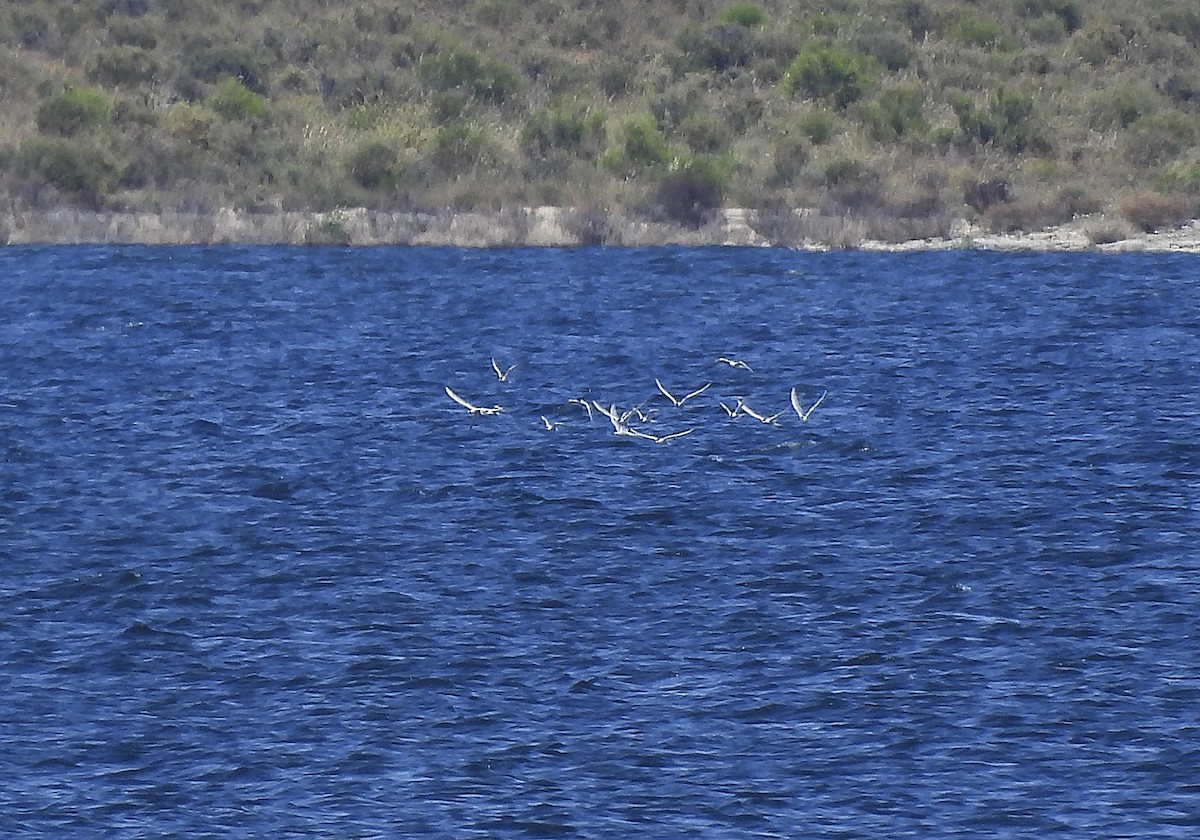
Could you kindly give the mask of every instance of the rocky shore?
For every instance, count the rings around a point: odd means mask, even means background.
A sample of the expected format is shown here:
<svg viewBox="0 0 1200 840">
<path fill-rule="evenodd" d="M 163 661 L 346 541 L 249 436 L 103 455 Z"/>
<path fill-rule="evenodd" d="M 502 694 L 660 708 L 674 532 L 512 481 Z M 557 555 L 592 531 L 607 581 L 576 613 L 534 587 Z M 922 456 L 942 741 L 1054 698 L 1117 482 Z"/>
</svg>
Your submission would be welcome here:
<svg viewBox="0 0 1200 840">
<path fill-rule="evenodd" d="M 1171 251 L 1200 253 L 1200 219 L 1168 231 L 1144 233 L 1100 217 L 1081 218 L 1049 231 L 1006 234 L 989 233 L 964 221 L 945 224 L 946 236 L 888 242 L 871 238 L 870 226 L 854 219 L 821 217 L 810 211 L 795 211 L 781 220 L 779 213 L 768 218 L 748 209 L 724 209 L 696 228 L 565 208 L 539 207 L 503 210 L 491 213 L 396 213 L 355 208 L 319 213 L 295 212 L 258 213 L 221 210 L 214 213 L 167 212 L 154 214 L 62 210 L 0 214 L 0 242 L 8 245 L 55 244 L 219 245 L 223 244 L 380 246 L 393 245 L 460 247 L 573 247 L 598 244 L 627 247 L 670 245 L 782 247 L 811 250 L 839 248 L 886 251 L 969 249 L 1055 251 Z"/>
</svg>

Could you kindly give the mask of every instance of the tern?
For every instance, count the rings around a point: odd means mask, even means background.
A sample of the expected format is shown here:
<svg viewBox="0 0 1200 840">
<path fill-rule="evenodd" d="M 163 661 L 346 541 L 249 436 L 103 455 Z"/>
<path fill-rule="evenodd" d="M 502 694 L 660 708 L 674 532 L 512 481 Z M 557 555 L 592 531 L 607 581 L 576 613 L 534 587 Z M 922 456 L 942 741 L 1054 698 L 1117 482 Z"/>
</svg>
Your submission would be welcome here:
<svg viewBox="0 0 1200 840">
<path fill-rule="evenodd" d="M 762 415 L 756 412 L 746 405 L 739 398 L 737 409 L 741 412 L 764 424 L 776 424 L 776 421 L 782 412 L 769 416 Z"/>
<path fill-rule="evenodd" d="M 753 372 L 751 367 L 743 361 L 724 357 L 719 357 L 715 360 L 719 363 L 723 363 L 735 369 L 741 369 L 749 372 Z"/>
<path fill-rule="evenodd" d="M 706 391 L 711 386 L 711 382 L 706 384 L 700 388 L 678 399 L 671 394 L 662 384 L 660 380 L 656 378 L 655 382 L 660 392 L 677 408 L 681 407 L 690 399 Z"/>
<path fill-rule="evenodd" d="M 736 418 L 742 411 L 742 406 L 740 398 L 738 398 L 738 403 L 732 410 L 726 403 L 722 402 L 718 403 L 727 414 L 731 418 Z"/>
<path fill-rule="evenodd" d="M 665 443 L 677 438 L 685 436 L 692 433 L 693 429 L 689 428 L 684 430 L 661 436 L 655 436 L 639 433 L 638 436 L 645 437 L 659 444 Z"/>
<path fill-rule="evenodd" d="M 796 388 L 792 387 L 790 394 L 790 401 L 793 408 L 802 421 L 806 421 L 811 414 L 821 403 L 827 395 L 827 391 L 823 392 L 816 402 L 812 406 L 805 410 L 800 402 Z"/>
<path fill-rule="evenodd" d="M 491 360 L 491 366 L 499 381 L 503 382 L 506 381 L 508 376 L 517 365 L 515 364 L 502 371 L 493 356 Z"/>
<path fill-rule="evenodd" d="M 589 421 L 593 419 L 591 404 L 587 400 L 580 398 L 570 398 L 568 401 L 569 404 L 577 404 L 582 406 L 586 411 L 589 417 Z"/>
<path fill-rule="evenodd" d="M 477 414 L 486 416 L 499 414 L 503 410 L 501 406 L 483 407 L 475 406 L 454 392 L 449 386 L 445 386 L 445 392 L 452 400 L 468 410 L 470 414 Z"/>
<path fill-rule="evenodd" d="M 551 421 L 544 415 L 539 415 L 545 427 L 545 431 L 552 431 L 557 430 L 558 424 Z"/>
</svg>

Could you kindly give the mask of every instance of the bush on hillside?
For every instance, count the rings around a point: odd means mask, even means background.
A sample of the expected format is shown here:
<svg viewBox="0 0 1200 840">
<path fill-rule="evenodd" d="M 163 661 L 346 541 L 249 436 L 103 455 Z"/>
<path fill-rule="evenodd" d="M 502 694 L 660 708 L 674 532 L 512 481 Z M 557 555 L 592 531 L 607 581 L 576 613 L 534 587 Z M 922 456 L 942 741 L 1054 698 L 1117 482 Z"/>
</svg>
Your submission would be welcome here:
<svg viewBox="0 0 1200 840">
<path fill-rule="evenodd" d="M 261 73 L 256 57 L 250 50 L 234 45 L 217 45 L 199 51 L 189 62 L 188 69 L 192 77 L 206 83 L 216 82 L 227 77 L 235 79 L 248 89 L 256 93 L 263 93 Z"/>
<path fill-rule="evenodd" d="M 729 182 L 730 168 L 729 161 L 719 156 L 698 156 L 673 169 L 662 178 L 655 191 L 654 200 L 665 216 L 671 220 L 696 229 L 710 218 L 714 210 L 720 207 Z"/>
<path fill-rule="evenodd" d="M 111 191 L 120 176 L 120 169 L 102 152 L 92 146 L 63 137 L 35 137 L 22 142 L 17 148 L 14 157 L 15 170 L 24 176 L 38 178 L 63 192 L 71 194 L 89 204 L 97 204 Z"/>
<path fill-rule="evenodd" d="M 355 183 L 367 190 L 391 189 L 398 185 L 404 174 L 404 167 L 395 145 L 379 138 L 371 138 L 359 142 L 352 150 L 345 161 L 346 172 Z"/>
<path fill-rule="evenodd" d="M 513 97 L 520 88 L 520 79 L 517 73 L 501 63 L 486 58 L 468 50 L 456 49 L 426 59 L 418 67 L 418 74 L 436 90 L 461 89 L 477 100 L 492 104 L 501 104 Z"/>
<path fill-rule="evenodd" d="M 54 94 L 40 104 L 36 116 L 37 129 L 43 134 L 70 137 L 87 130 L 109 124 L 112 116 L 112 108 L 104 93 L 98 89 L 87 87 L 74 87 Z"/>
<path fill-rule="evenodd" d="M 159 66 L 153 54 L 146 49 L 132 46 L 116 46 L 102 50 L 88 63 L 88 77 L 100 84 L 116 87 L 133 87 L 154 80 L 159 71 Z"/>
<path fill-rule="evenodd" d="M 872 79 L 871 60 L 862 55 L 839 47 L 810 47 L 803 50 L 797 55 L 785 73 L 782 84 L 786 93 L 825 101 L 841 109 L 858 100 L 863 96 Z"/>
<path fill-rule="evenodd" d="M 595 157 L 599 152 L 604 136 L 604 114 L 596 111 L 569 111 L 562 109 L 537 109 L 530 114 L 521 130 L 520 139 L 522 149 L 529 158 L 544 159 L 556 151 L 586 157 Z"/>
<path fill-rule="evenodd" d="M 670 159 L 670 153 L 666 141 L 653 116 L 648 113 L 629 117 L 619 128 L 616 143 L 604 154 L 604 162 L 609 168 L 626 173 L 638 168 L 664 166 Z"/>
<path fill-rule="evenodd" d="M 1192 219 L 1195 211 L 1194 203 L 1184 196 L 1154 192 L 1139 192 L 1123 199 L 1120 203 L 1120 215 L 1143 232 L 1151 233 L 1181 226 Z"/>
<path fill-rule="evenodd" d="M 206 104 L 213 111 L 228 120 L 251 120 L 263 117 L 267 111 L 263 98 L 246 87 L 237 79 L 230 77 L 221 82 L 207 99 Z"/>
<path fill-rule="evenodd" d="M 719 15 L 718 19 L 721 23 L 732 24 L 745 27 L 753 27 L 762 26 L 766 21 L 766 14 L 758 5 L 748 2 L 739 2 L 728 7 Z"/>
</svg>

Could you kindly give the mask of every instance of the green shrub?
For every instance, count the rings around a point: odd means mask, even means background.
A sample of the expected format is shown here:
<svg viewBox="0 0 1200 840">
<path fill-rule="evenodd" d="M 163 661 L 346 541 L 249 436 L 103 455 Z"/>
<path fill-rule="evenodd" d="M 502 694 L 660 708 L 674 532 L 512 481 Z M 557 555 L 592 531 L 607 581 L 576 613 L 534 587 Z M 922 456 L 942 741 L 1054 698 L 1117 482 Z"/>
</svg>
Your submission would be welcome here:
<svg viewBox="0 0 1200 840">
<path fill-rule="evenodd" d="M 232 77 L 238 81 L 246 88 L 256 93 L 263 93 L 258 61 L 252 52 L 239 46 L 221 45 L 203 49 L 193 57 L 189 63 L 190 75 L 203 82 L 215 82 L 227 77 Z"/>
<path fill-rule="evenodd" d="M 1005 32 L 1001 24 L 988 20 L 982 20 L 966 14 L 953 29 L 951 33 L 953 39 L 965 45 L 992 50 L 1008 50 L 1012 48 L 1012 39 Z"/>
<path fill-rule="evenodd" d="M 379 138 L 371 138 L 358 143 L 350 153 L 345 162 L 346 172 L 355 183 L 367 190 L 391 189 L 398 185 L 404 174 L 404 167 L 395 145 Z"/>
<path fill-rule="evenodd" d="M 814 145 L 822 145 L 828 142 L 834 135 L 836 131 L 836 124 L 832 115 L 822 110 L 813 110 L 800 119 L 798 125 L 799 129 L 809 140 Z"/>
<path fill-rule="evenodd" d="M 1089 110 L 1089 123 L 1092 128 L 1103 130 L 1128 127 L 1147 112 L 1147 108 L 1152 105 L 1155 99 L 1154 91 L 1147 86 L 1126 83 L 1110 87 L 1100 92 L 1091 103 Z"/>
<path fill-rule="evenodd" d="M 971 180 L 964 185 L 963 200 L 968 206 L 981 213 L 996 205 L 1010 201 L 1010 185 L 1008 179 L 999 177 L 982 180 Z"/>
<path fill-rule="evenodd" d="M 1033 101 L 1031 96 L 1001 89 L 992 98 L 986 111 L 977 108 L 971 100 L 964 96 L 952 97 L 950 103 L 958 119 L 961 130 L 965 137 L 985 145 L 993 145 L 1013 154 L 1021 153 L 1035 143 L 1045 142 L 1035 137 L 1031 119 L 1033 111 Z"/>
<path fill-rule="evenodd" d="M 693 26 L 685 27 L 675 41 L 680 54 L 675 64 L 678 71 L 712 71 L 721 72 L 733 67 L 746 66 L 753 56 L 753 44 L 751 35 L 744 27 L 733 24 L 725 24 L 709 29 Z"/>
<path fill-rule="evenodd" d="M 654 198 L 656 204 L 668 219 L 692 227 L 698 227 L 708 219 L 714 210 L 720 207 L 729 182 L 731 165 L 727 158 L 719 156 L 698 156 L 669 171 L 658 183 Z"/>
<path fill-rule="evenodd" d="M 64 137 L 35 137 L 22 142 L 17 148 L 14 157 L 16 170 L 22 174 L 39 178 L 58 189 L 90 202 L 97 202 L 110 192 L 120 177 L 120 170 L 101 150 Z"/>
<path fill-rule="evenodd" d="M 1071 34 L 1080 29 L 1083 23 L 1083 14 L 1076 0 L 1022 0 L 1018 4 L 1017 8 L 1020 15 L 1027 18 L 1034 18 L 1048 16 L 1053 16 L 1059 20 L 1063 29 L 1067 34 Z"/>
<path fill-rule="evenodd" d="M 516 94 L 520 86 L 520 78 L 516 72 L 502 64 L 466 50 L 457 49 L 425 59 L 418 67 L 418 73 L 427 83 L 438 90 L 462 89 L 475 99 L 493 104 L 501 104 Z"/>
<path fill-rule="evenodd" d="M 627 171 L 634 168 L 661 166 L 666 164 L 670 158 L 669 149 L 662 133 L 652 115 L 644 114 L 631 117 L 619 127 L 617 143 L 605 153 L 605 163 L 611 168 L 621 171 Z"/>
<path fill-rule="evenodd" d="M 109 124 L 111 120 L 112 110 L 109 101 L 99 89 L 85 87 L 74 87 L 54 94 L 40 104 L 35 119 L 40 133 L 69 137 L 84 131 Z"/>
<path fill-rule="evenodd" d="M 858 34 L 854 39 L 854 46 L 860 52 L 873 58 L 890 72 L 895 73 L 909 66 L 917 53 L 909 38 L 892 28 L 872 28 Z"/>
<path fill-rule="evenodd" d="M 1124 155 L 1127 161 L 1139 167 L 1157 167 L 1174 159 L 1196 142 L 1196 123 L 1178 112 L 1169 111 L 1141 118 L 1127 131 L 1124 147 Z"/>
<path fill-rule="evenodd" d="M 152 53 L 139 47 L 127 46 L 117 46 L 105 49 L 95 55 L 89 63 L 88 71 L 89 77 L 101 84 L 112 86 L 134 86 L 153 80 L 159 71 L 157 62 Z"/>
<path fill-rule="evenodd" d="M 227 77 L 219 84 L 208 98 L 206 104 L 213 111 L 228 120 L 248 120 L 261 118 L 265 114 L 266 108 L 263 98 L 246 87 L 237 78 Z"/>
<path fill-rule="evenodd" d="M 456 124 L 440 128 L 434 138 L 433 147 L 430 154 L 430 162 L 443 173 L 456 175 L 493 162 L 497 159 L 496 150 L 488 137 L 480 130 L 464 124 Z"/>
<path fill-rule="evenodd" d="M 789 94 L 798 94 L 828 102 L 840 109 L 858 100 L 865 92 L 872 78 L 871 61 L 865 56 L 837 47 L 807 47 L 798 54 L 786 71 L 782 82 L 784 91 Z"/>
<path fill-rule="evenodd" d="M 882 197 L 882 178 L 878 172 L 863 162 L 850 158 L 837 158 L 827 164 L 823 172 L 824 186 L 829 199 L 834 205 L 833 209 L 837 212 L 863 213 L 879 203 Z"/>
<path fill-rule="evenodd" d="M 729 6 L 719 15 L 718 19 L 721 23 L 732 24 L 744 27 L 753 27 L 762 26 L 766 21 L 766 13 L 754 3 L 742 2 Z"/>
<path fill-rule="evenodd" d="M 927 127 L 923 114 L 924 91 L 920 88 L 913 85 L 885 90 L 880 96 L 877 104 L 866 112 L 871 135 L 877 142 L 893 142 L 910 135 L 923 133 Z"/>
<path fill-rule="evenodd" d="M 811 157 L 809 147 L 802 138 L 785 134 L 776 141 L 773 148 L 772 161 L 772 170 L 769 183 L 775 186 L 791 186 L 797 181 Z"/>
<path fill-rule="evenodd" d="M 521 147 L 526 155 L 533 158 L 545 158 L 556 150 L 579 155 L 593 156 L 598 153 L 604 134 L 604 116 L 601 112 L 569 111 L 561 109 L 537 109 L 530 114 L 522 129 L 520 137 Z"/>
</svg>

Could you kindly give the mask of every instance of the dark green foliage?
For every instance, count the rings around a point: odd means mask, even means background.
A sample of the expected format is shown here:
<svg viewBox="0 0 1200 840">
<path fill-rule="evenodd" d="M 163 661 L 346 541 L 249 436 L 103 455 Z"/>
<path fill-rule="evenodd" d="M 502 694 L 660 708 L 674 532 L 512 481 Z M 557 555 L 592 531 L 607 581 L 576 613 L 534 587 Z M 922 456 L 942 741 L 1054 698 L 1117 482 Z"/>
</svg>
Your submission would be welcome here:
<svg viewBox="0 0 1200 840">
<path fill-rule="evenodd" d="M 710 217 L 713 211 L 721 206 L 729 178 L 729 162 L 716 156 L 698 156 L 663 176 L 656 188 L 655 203 L 668 219 L 692 227 L 698 227 Z"/>
<path fill-rule="evenodd" d="M 776 142 L 773 149 L 771 183 L 780 186 L 789 186 L 796 183 L 811 156 L 810 149 L 804 140 L 796 136 L 785 135 Z"/>
<path fill-rule="evenodd" d="M 570 111 L 559 109 L 538 109 L 530 114 L 521 132 L 521 146 L 526 155 L 536 159 L 545 159 L 556 151 L 592 158 L 598 154 L 604 137 L 604 115 L 598 112 Z"/>
<path fill-rule="evenodd" d="M 345 165 L 347 173 L 355 183 L 367 190 L 392 189 L 398 184 L 404 173 L 404 168 L 397 150 L 393 144 L 381 139 L 369 139 L 359 143 L 353 150 L 347 159 Z"/>
<path fill-rule="evenodd" d="M 1013 154 L 1021 153 L 1037 141 L 1032 124 L 1033 100 L 1030 96 L 1001 88 L 990 101 L 987 111 L 977 108 L 969 98 L 961 96 L 953 98 L 950 103 L 957 117 L 964 136 L 985 145 L 993 145 Z"/>
<path fill-rule="evenodd" d="M 442 128 L 437 132 L 429 161 L 438 169 L 447 174 L 461 174 L 493 161 L 495 157 L 492 145 L 482 132 L 469 126 L 461 124 Z"/>
<path fill-rule="evenodd" d="M 157 61 L 153 54 L 144 48 L 131 46 L 117 46 L 103 50 L 90 62 L 88 72 L 90 78 L 99 84 L 116 87 L 124 86 L 131 87 L 152 81 L 156 78 L 159 69 Z"/>
<path fill-rule="evenodd" d="M 814 145 L 822 145 L 828 142 L 834 136 L 836 129 L 835 121 L 831 115 L 821 110 L 814 110 L 803 117 L 798 124 L 799 129 L 809 140 Z"/>
<path fill-rule="evenodd" d="M 261 118 L 265 113 L 266 107 L 262 97 L 250 90 L 235 78 L 227 78 L 214 89 L 206 104 L 216 113 L 229 120 L 247 120 Z"/>
<path fill-rule="evenodd" d="M 979 181 L 970 181 L 965 185 L 963 199 L 965 204 L 979 212 L 983 212 L 993 206 L 1010 200 L 1010 184 L 1007 178 L 997 177 Z"/>
<path fill-rule="evenodd" d="M 666 165 L 670 157 L 667 144 L 653 116 L 645 114 L 629 118 L 620 128 L 617 143 L 605 155 L 606 162 L 611 168 L 626 172 L 634 168 Z"/>
<path fill-rule="evenodd" d="M 959 22 L 952 32 L 954 38 L 965 45 L 992 50 L 1006 50 L 1012 48 L 1011 39 L 1000 24 L 990 20 L 983 20 L 967 14 Z"/>
<path fill-rule="evenodd" d="M 254 53 L 240 46 L 218 45 L 201 50 L 189 61 L 189 69 L 192 76 L 203 82 L 214 82 L 230 76 L 239 81 L 245 88 L 260 94 L 263 90 L 258 63 Z"/>
<path fill-rule="evenodd" d="M 96 88 L 76 87 L 56 93 L 41 103 L 37 111 L 36 122 L 39 131 L 44 134 L 52 134 L 69 137 L 87 130 L 106 125 L 111 121 L 112 109 L 105 95 Z"/>
<path fill-rule="evenodd" d="M 762 26 L 766 21 L 766 13 L 754 3 L 742 2 L 731 5 L 720 14 L 718 19 L 721 23 L 734 24 L 745 27 L 753 27 Z"/>
<path fill-rule="evenodd" d="M 1174 159 L 1195 143 L 1197 135 L 1196 120 L 1173 112 L 1168 112 L 1142 118 L 1131 127 L 1126 137 L 1124 156 L 1129 162 L 1141 167 L 1157 167 Z"/>
<path fill-rule="evenodd" d="M 1018 10 L 1021 15 L 1028 18 L 1043 16 L 1053 16 L 1060 20 L 1066 33 L 1071 34 L 1078 30 L 1083 24 L 1083 14 L 1076 0 L 1021 0 L 1018 4 Z"/>
<path fill-rule="evenodd" d="M 753 37 L 745 27 L 734 24 L 723 24 L 715 27 L 707 28 L 691 26 L 685 28 L 675 42 L 680 52 L 678 63 L 680 71 L 723 71 L 748 64 L 753 56 Z"/>
<path fill-rule="evenodd" d="M 881 200 L 882 181 L 878 172 L 861 161 L 848 158 L 839 158 L 830 162 L 824 169 L 824 184 L 828 198 L 833 203 L 835 211 L 842 212 L 861 213 L 868 210 Z"/>
<path fill-rule="evenodd" d="M 18 146 L 14 157 L 16 170 L 24 175 L 41 179 L 46 183 L 64 192 L 72 194 L 89 203 L 96 203 L 111 191 L 120 175 L 119 168 L 96 148 L 64 137 L 37 137 L 25 141 Z"/>
<path fill-rule="evenodd" d="M 836 47 L 807 48 L 797 55 L 786 72 L 783 81 L 784 90 L 789 93 L 823 100 L 841 109 L 863 97 L 872 78 L 871 61 L 863 55 Z"/>
<path fill-rule="evenodd" d="M 520 86 L 520 78 L 514 71 L 502 64 L 466 50 L 458 49 L 428 58 L 419 65 L 418 71 L 421 77 L 436 90 L 461 89 L 477 100 L 493 104 L 501 104 L 516 94 Z"/>
<path fill-rule="evenodd" d="M 873 138 L 880 142 L 894 142 L 905 137 L 923 133 L 927 127 L 923 114 L 924 91 L 920 88 L 912 86 L 887 89 L 880 95 L 877 106 L 868 111 L 868 120 Z"/>
</svg>

